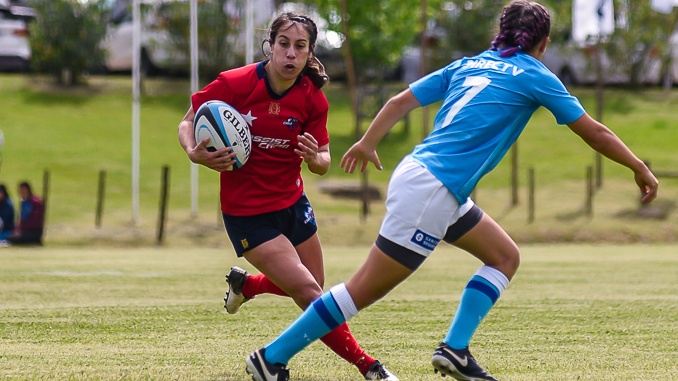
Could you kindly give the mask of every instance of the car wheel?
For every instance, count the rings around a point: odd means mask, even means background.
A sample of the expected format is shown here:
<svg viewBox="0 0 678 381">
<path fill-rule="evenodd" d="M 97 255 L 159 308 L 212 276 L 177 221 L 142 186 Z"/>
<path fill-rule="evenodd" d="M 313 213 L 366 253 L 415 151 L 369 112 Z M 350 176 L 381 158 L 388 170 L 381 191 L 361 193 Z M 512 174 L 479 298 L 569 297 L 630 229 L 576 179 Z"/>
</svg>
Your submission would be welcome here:
<svg viewBox="0 0 678 381">
<path fill-rule="evenodd" d="M 156 75 L 158 71 L 151 61 L 149 57 L 148 53 L 145 49 L 141 49 L 141 56 L 140 69 L 141 75 L 146 76 L 152 76 Z"/>
<path fill-rule="evenodd" d="M 670 70 L 665 70 L 661 76 L 661 81 L 660 86 L 661 84 L 662 88 L 669 89 L 673 87 L 674 83 L 675 83 L 673 78 L 672 77 Z"/>
<path fill-rule="evenodd" d="M 577 84 L 576 78 L 572 72 L 568 67 L 566 67 L 561 70 L 559 77 L 565 86 L 572 86 Z"/>
</svg>

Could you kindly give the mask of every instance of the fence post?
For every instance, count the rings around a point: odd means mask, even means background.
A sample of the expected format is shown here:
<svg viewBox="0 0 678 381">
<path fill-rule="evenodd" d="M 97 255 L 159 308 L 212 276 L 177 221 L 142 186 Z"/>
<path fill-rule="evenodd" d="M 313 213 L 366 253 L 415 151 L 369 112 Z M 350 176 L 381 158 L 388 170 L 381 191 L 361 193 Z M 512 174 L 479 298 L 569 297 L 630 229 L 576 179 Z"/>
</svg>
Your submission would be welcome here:
<svg viewBox="0 0 678 381">
<path fill-rule="evenodd" d="M 533 223 L 535 218 L 535 179 L 534 168 L 530 167 L 528 170 L 528 224 Z"/>
<path fill-rule="evenodd" d="M 592 166 L 587 166 L 586 187 L 586 199 L 585 212 L 588 217 L 593 217 L 593 206 L 594 184 L 594 172 Z"/>
<path fill-rule="evenodd" d="M 167 204 L 169 192 L 168 193 L 169 185 L 169 179 L 170 173 L 169 166 L 165 165 L 162 168 L 161 194 L 160 196 L 159 219 L 158 223 L 157 242 L 158 246 L 162 244 L 164 240 L 164 233 L 166 217 Z"/>
<path fill-rule="evenodd" d="M 43 236 L 46 229 L 47 223 L 47 212 L 48 202 L 50 190 L 50 174 L 49 170 L 45 169 L 43 173 L 43 189 L 42 193 L 43 207 Z"/>
<path fill-rule="evenodd" d="M 104 203 L 105 188 L 106 176 L 106 170 L 99 170 L 98 183 L 97 200 L 96 207 L 95 224 L 96 228 L 100 228 L 102 224 L 102 219 Z"/>
<path fill-rule="evenodd" d="M 519 204 L 518 187 L 519 187 L 518 170 L 518 142 L 516 141 L 513 145 L 511 149 L 511 206 L 515 207 Z"/>
</svg>

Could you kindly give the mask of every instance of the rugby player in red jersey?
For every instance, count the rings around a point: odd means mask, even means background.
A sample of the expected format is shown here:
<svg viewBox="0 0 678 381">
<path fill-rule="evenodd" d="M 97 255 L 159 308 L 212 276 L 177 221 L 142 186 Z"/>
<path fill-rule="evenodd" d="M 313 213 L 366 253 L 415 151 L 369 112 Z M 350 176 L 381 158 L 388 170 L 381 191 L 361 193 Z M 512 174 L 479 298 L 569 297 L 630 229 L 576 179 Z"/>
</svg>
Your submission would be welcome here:
<svg viewBox="0 0 678 381">
<path fill-rule="evenodd" d="M 313 210 L 304 192 L 301 170 L 304 162 L 313 174 L 325 175 L 330 167 L 329 137 L 327 129 L 328 102 L 321 89 L 328 80 L 322 64 L 313 54 L 318 32 L 315 23 L 305 15 L 284 12 L 272 22 L 266 43 L 270 45 L 270 55 L 267 60 L 223 72 L 202 90 L 192 95 L 190 108 L 179 125 L 179 140 L 191 161 L 220 172 L 221 204 L 226 229 L 238 257 L 243 257 L 261 273 L 253 276 L 239 267 L 233 267 L 227 277 L 229 288 L 225 300 L 225 307 L 230 314 L 236 313 L 243 303 L 262 293 L 290 296 L 302 310 L 323 294 L 324 276 L 323 257 Z M 231 170 L 234 154 L 228 148 L 213 152 L 206 150 L 207 139 L 196 143 L 193 133 L 194 111 L 209 100 L 224 101 L 238 110 L 248 122 L 252 138 L 251 154 L 246 164 L 237 170 Z M 324 336 L 321 340 L 336 353 L 355 366 L 367 380 L 399 380 L 385 366 L 364 352 L 345 323 Z"/>
</svg>

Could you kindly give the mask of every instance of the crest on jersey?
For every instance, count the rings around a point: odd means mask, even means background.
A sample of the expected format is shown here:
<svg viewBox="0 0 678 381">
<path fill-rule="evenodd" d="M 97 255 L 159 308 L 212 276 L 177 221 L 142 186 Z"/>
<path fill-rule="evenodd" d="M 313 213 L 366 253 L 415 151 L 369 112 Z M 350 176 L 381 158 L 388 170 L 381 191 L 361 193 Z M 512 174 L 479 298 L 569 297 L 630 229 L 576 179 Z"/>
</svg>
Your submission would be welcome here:
<svg viewBox="0 0 678 381">
<path fill-rule="evenodd" d="M 272 102 L 269 104 L 268 113 L 271 115 L 279 115 L 281 108 L 280 104 L 276 102 Z"/>
</svg>

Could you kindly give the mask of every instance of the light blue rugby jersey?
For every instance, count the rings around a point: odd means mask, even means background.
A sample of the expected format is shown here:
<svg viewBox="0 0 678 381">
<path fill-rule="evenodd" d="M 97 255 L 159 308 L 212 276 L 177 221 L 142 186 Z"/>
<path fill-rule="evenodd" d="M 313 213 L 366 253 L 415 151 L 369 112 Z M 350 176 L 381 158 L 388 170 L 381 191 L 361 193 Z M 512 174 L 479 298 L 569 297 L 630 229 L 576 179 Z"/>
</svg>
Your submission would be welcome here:
<svg viewBox="0 0 678 381">
<path fill-rule="evenodd" d="M 520 51 L 510 57 L 499 57 L 500 51 L 489 50 L 474 57 L 465 57 L 410 84 L 410 89 L 423 106 L 442 100 L 442 105 L 434 120 L 434 128 L 430 135 L 414 148 L 411 156 L 440 180 L 454 195 L 460 203 L 465 202 L 480 179 L 497 165 L 521 133 L 534 112 L 542 105 L 551 111 L 559 124 L 568 124 L 580 118 L 585 112 L 579 101 L 569 93 L 559 79 L 537 59 Z"/>
</svg>

